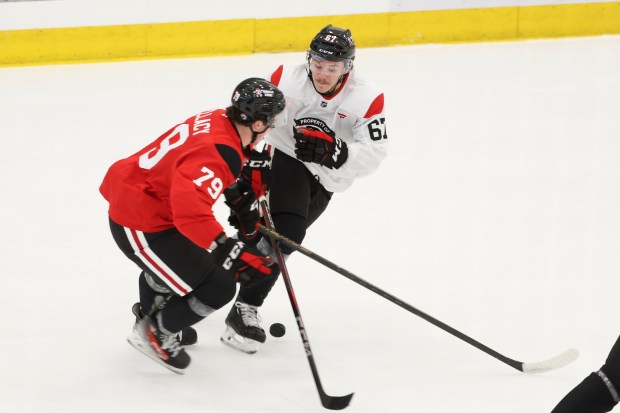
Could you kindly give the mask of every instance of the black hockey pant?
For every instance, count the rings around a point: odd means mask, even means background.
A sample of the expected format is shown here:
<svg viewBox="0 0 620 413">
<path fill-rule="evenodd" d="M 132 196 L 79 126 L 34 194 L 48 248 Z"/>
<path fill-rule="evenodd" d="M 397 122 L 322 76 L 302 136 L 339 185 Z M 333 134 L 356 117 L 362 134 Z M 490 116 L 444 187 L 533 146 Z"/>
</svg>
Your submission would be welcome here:
<svg viewBox="0 0 620 413">
<path fill-rule="evenodd" d="M 296 242 L 301 244 L 305 236 L 307 228 L 324 212 L 333 194 L 326 190 L 320 183 L 301 162 L 276 149 L 272 160 L 271 179 L 269 195 L 269 206 L 276 230 L 284 236 Z M 242 287 L 238 295 L 248 304 L 261 306 L 277 277 L 273 277 L 272 285 L 267 285 L 251 290 Z M 280 243 L 280 248 L 284 254 L 292 254 L 292 249 Z"/>
<path fill-rule="evenodd" d="M 317 179 L 300 161 L 285 154 L 276 149 L 272 160 L 271 183 L 269 197 L 269 204 L 275 227 L 279 233 L 296 242 L 301 244 L 309 227 L 313 224 L 326 209 L 331 199 L 333 193 L 326 190 Z M 293 251 L 286 246 L 282 246 L 283 253 L 289 254 Z"/>
<path fill-rule="evenodd" d="M 122 252 L 142 270 L 139 280 L 140 302 L 144 311 L 149 311 L 156 295 L 164 295 L 167 299 L 165 306 L 157 315 L 160 327 L 169 332 L 174 333 L 201 320 L 233 299 L 236 291 L 236 284 L 232 276 L 216 264 L 210 252 L 195 244 L 174 228 L 158 232 L 147 233 L 124 227 L 110 220 L 110 226 L 113 237 Z"/>
</svg>

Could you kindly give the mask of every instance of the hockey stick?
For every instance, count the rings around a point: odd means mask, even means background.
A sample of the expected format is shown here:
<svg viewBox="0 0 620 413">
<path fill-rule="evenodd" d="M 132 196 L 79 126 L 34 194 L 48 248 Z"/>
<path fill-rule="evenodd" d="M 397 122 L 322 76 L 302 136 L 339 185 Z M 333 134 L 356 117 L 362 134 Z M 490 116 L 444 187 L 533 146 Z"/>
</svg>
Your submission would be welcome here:
<svg viewBox="0 0 620 413">
<path fill-rule="evenodd" d="M 575 349 L 570 349 L 550 359 L 538 362 L 522 362 L 511 359 L 503 355 L 470 337 L 390 294 L 339 266 L 278 233 L 271 227 L 266 227 L 260 224 L 259 229 L 261 233 L 271 238 L 274 245 L 278 241 L 290 248 L 303 254 L 370 290 L 377 294 L 447 332 L 519 371 L 526 373 L 539 373 L 558 369 L 570 363 L 576 359 L 580 353 Z"/>
<path fill-rule="evenodd" d="M 285 263 L 283 255 L 276 240 L 272 238 L 272 246 L 276 256 L 287 291 L 294 314 L 312 373 L 323 407 L 332 410 L 342 410 L 348 406 L 353 396 L 353 393 L 343 396 L 331 396 L 325 393 L 321 383 L 308 337 L 300 312 L 291 281 Z M 260 206 L 267 226 L 271 232 L 274 226 L 266 201 L 264 199 L 260 201 Z M 261 225 L 261 228 L 267 228 Z"/>
</svg>

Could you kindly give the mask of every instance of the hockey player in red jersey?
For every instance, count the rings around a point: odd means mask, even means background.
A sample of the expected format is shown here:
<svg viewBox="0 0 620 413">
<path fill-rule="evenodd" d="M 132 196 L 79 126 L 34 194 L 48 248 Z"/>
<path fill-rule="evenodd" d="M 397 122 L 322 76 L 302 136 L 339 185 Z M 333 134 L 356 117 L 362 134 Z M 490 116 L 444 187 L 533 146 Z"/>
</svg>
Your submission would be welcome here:
<svg viewBox="0 0 620 413">
<path fill-rule="evenodd" d="M 269 206 L 277 232 L 300 244 L 309 226 L 324 212 L 334 192 L 342 192 L 352 185 L 355 180 L 368 175 L 377 169 L 387 154 L 387 140 L 384 109 L 384 95 L 361 78 L 353 67 L 356 49 L 350 30 L 327 25 L 311 40 L 305 63 L 293 66 L 284 65 L 277 68 L 270 77 L 271 82 L 280 88 L 286 96 L 286 124 L 268 132 L 265 141 L 274 149 L 270 174 Z M 259 323 L 257 310 L 263 303 L 267 293 L 260 294 L 242 287 L 226 321 L 227 327 L 222 337 L 226 343 L 232 335 L 231 321 L 242 311 L 244 320 L 251 328 L 254 341 L 252 351 L 256 351 L 259 342 L 265 342 L 265 334 Z M 271 249 L 269 240 L 263 238 L 257 246 L 268 255 Z M 247 343 L 235 346 L 236 342 L 229 341 L 231 345 L 242 351 L 248 351 Z M 281 244 L 283 252 L 290 255 L 291 250 Z"/>
<path fill-rule="evenodd" d="M 242 196 L 225 202 L 231 207 L 231 219 L 248 240 L 257 233 L 256 226 L 259 216 L 255 194 L 247 183 L 237 180 L 243 173 L 244 164 L 254 144 L 260 141 L 269 128 L 274 126 L 285 105 L 284 96 L 278 88 L 264 79 L 250 78 L 240 83 L 234 90 L 229 108 L 202 112 L 173 127 L 139 152 L 115 163 L 110 167 L 99 190 L 109 203 L 109 220 L 113 238 L 125 255 L 140 267 L 139 288 L 140 303 L 133 310 L 137 317 L 133 336 L 128 339 L 130 344 L 173 371 L 181 374 L 191 361 L 182 345 L 183 333 L 191 335 L 189 342 L 195 341 L 195 332 L 191 326 L 234 299 L 237 281 L 250 291 L 254 288 L 270 289 L 280 271 L 273 260 L 235 238 L 228 238 L 222 226 L 214 217 L 213 204 L 233 184 L 240 188 Z"/>
</svg>

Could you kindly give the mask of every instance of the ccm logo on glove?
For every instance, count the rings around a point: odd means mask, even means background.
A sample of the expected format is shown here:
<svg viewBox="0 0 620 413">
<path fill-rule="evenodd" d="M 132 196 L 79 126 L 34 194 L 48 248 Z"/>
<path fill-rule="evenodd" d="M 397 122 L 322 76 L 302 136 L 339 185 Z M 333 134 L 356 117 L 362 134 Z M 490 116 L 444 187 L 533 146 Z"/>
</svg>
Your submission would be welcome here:
<svg viewBox="0 0 620 413">
<path fill-rule="evenodd" d="M 237 242 L 236 244 L 232 246 L 227 256 L 222 265 L 223 269 L 229 270 L 231 269 L 235 261 L 239 256 L 240 254 L 244 249 L 244 244 L 241 242 Z"/>
<path fill-rule="evenodd" d="M 272 259 L 261 254 L 259 251 L 247 246 L 242 242 L 231 238 L 227 238 L 224 233 L 216 240 L 217 245 L 213 252 L 215 260 L 221 267 L 232 275 L 235 281 L 248 288 L 253 287 L 266 281 L 268 277 L 276 277 L 279 273 L 279 266 Z"/>
</svg>

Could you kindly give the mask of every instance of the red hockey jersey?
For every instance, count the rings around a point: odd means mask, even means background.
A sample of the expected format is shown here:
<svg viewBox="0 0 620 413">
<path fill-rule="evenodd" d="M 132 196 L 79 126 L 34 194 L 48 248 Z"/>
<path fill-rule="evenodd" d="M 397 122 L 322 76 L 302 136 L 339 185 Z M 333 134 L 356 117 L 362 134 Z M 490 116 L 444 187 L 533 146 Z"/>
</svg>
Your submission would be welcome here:
<svg viewBox="0 0 620 413">
<path fill-rule="evenodd" d="M 110 167 L 100 187 L 100 192 L 109 203 L 109 215 L 112 220 L 123 226 L 145 232 L 155 232 L 175 227 L 196 244 L 206 249 L 224 229 L 213 214 L 213 205 L 225 188 L 232 184 L 239 175 L 245 157 L 239 136 L 231 121 L 225 115 L 225 110 L 219 109 L 200 113 L 173 127 L 139 152 L 115 163 Z"/>
</svg>

